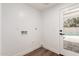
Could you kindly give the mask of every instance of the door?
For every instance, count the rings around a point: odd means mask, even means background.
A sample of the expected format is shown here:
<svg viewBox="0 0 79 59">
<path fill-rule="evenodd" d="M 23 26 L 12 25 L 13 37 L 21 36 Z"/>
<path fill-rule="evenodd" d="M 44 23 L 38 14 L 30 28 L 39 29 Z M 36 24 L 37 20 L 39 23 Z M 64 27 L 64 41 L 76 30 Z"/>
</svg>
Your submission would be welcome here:
<svg viewBox="0 0 79 59">
<path fill-rule="evenodd" d="M 79 4 L 74 4 L 71 6 L 66 7 L 68 8 L 63 8 L 60 13 L 60 28 L 59 32 L 60 36 L 60 54 L 62 54 L 68 56 L 79 56 Z"/>
</svg>

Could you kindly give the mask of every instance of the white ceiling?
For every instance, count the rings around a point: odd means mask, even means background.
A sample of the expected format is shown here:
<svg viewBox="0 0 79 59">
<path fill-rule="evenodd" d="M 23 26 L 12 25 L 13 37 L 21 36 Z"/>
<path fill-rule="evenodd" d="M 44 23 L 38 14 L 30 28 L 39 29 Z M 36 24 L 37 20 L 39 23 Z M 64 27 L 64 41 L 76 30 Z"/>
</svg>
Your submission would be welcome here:
<svg viewBox="0 0 79 59">
<path fill-rule="evenodd" d="M 56 5 L 56 3 L 29 3 L 30 6 L 38 10 L 42 11 L 47 9 Z"/>
</svg>

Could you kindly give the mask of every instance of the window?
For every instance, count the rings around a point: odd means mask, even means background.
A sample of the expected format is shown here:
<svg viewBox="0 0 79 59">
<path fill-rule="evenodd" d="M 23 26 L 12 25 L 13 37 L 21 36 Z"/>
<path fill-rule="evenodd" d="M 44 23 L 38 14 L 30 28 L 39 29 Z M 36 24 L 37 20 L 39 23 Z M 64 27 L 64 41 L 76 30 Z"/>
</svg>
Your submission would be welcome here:
<svg viewBox="0 0 79 59">
<path fill-rule="evenodd" d="M 69 12 L 67 13 L 68 12 L 64 13 L 64 34 L 67 35 L 79 35 L 79 10 L 71 12 L 67 11 Z"/>
</svg>

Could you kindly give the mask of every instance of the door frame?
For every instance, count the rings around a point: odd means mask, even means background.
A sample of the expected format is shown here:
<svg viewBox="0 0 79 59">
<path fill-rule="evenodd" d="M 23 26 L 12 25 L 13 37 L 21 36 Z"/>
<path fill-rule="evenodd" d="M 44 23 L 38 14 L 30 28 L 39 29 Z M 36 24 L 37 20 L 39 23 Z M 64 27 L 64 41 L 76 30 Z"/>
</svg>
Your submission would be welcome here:
<svg viewBox="0 0 79 59">
<path fill-rule="evenodd" d="M 63 36 L 61 35 L 59 35 L 59 48 L 60 54 L 67 56 L 79 56 L 79 54 L 65 49 L 63 47 Z M 79 8 L 79 4 L 74 3 L 76 4 L 71 4 L 71 5 L 61 9 L 60 11 L 59 22 L 59 30 L 63 30 L 63 15 L 64 11 L 70 10 L 75 8 Z M 62 32 L 63 34 L 63 31 Z"/>
</svg>

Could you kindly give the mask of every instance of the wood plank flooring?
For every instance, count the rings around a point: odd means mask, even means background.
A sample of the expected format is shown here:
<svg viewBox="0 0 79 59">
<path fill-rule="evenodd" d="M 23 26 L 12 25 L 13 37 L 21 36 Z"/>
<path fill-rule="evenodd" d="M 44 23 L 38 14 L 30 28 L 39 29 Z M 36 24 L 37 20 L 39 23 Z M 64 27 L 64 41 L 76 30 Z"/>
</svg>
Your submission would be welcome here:
<svg viewBox="0 0 79 59">
<path fill-rule="evenodd" d="M 33 51 L 33 52 L 30 53 L 23 56 L 57 56 L 59 55 L 46 49 L 41 47 L 41 48 L 38 49 Z"/>
</svg>

